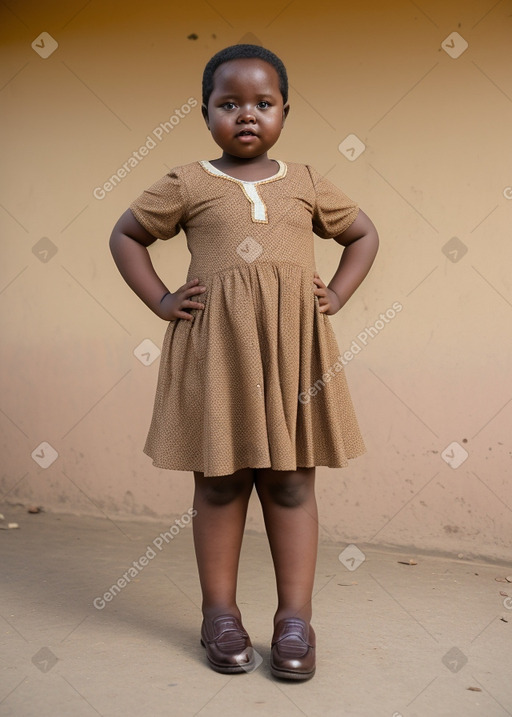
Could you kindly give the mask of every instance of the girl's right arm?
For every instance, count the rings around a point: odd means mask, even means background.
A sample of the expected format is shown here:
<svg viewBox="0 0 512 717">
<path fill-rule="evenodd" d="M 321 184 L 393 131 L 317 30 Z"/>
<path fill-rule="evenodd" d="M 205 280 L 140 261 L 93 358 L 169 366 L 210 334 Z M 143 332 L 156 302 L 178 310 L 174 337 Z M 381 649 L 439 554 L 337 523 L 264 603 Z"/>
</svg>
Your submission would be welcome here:
<svg viewBox="0 0 512 717">
<path fill-rule="evenodd" d="M 199 285 L 199 279 L 193 279 L 182 286 L 173 293 L 168 290 L 155 271 L 147 248 L 156 241 L 156 237 L 150 234 L 137 220 L 129 208 L 121 216 L 114 227 L 109 242 L 111 252 L 115 262 L 121 274 L 129 286 L 156 315 L 165 320 L 170 321 L 180 318 L 191 320 L 193 315 L 184 310 L 192 308 L 204 309 L 204 304 L 189 299 L 189 297 L 205 292 L 206 287 Z"/>
</svg>

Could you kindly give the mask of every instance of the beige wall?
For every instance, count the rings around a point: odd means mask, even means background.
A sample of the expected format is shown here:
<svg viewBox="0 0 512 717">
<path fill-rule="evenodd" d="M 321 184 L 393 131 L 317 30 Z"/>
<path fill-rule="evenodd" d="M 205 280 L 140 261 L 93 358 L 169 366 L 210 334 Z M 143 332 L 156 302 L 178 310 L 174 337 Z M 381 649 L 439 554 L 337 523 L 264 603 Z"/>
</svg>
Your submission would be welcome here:
<svg viewBox="0 0 512 717">
<path fill-rule="evenodd" d="M 1 149 L 3 176 L 1 196 L 2 268 L 0 303 L 3 318 L 1 407 L 2 463 L 0 490 L 6 502 L 36 503 L 47 510 L 106 515 L 114 521 L 127 516 L 170 518 L 183 514 L 192 502 L 192 474 L 160 471 L 141 453 L 152 409 L 159 360 L 145 366 L 132 353 L 147 338 L 160 347 L 165 327 L 124 285 L 110 257 L 107 242 L 113 224 L 132 199 L 175 164 L 218 156 L 196 105 L 103 200 L 95 198 L 92 191 L 109 179 L 165 120 L 191 98 L 199 99 L 203 65 L 216 50 L 249 37 L 277 52 L 287 64 L 291 84 L 289 120 L 273 157 L 311 163 L 361 204 L 380 230 L 381 250 L 370 276 L 344 310 L 331 319 L 342 351 L 358 350 L 345 368 L 369 453 L 342 470 L 317 469 L 321 535 L 326 540 L 379 543 L 505 558 L 510 555 L 511 532 L 512 304 L 511 260 L 512 178 L 511 148 L 512 106 L 510 3 L 420 1 L 347 3 L 261 0 L 254 6 L 226 0 L 207 2 L 20 2 L 1 7 Z M 182 236 L 150 248 L 158 270 L 172 289 L 184 283 L 189 260 Z M 340 257 L 337 244 L 317 239 L 317 267 L 327 283 Z M 353 162 L 337 146 L 354 133 L 367 147 Z M 45 31 L 59 46 L 45 60 L 30 46 Z M 387 323 L 378 323 L 371 339 L 367 330 L 397 301 L 403 308 Z M 256 499 L 249 514 L 249 529 L 264 529 Z M 456 30 L 462 38 L 444 43 L 452 55 L 468 44 L 459 58 L 451 57 L 441 44 Z M 59 454 L 49 467 L 40 467 L 52 454 L 45 441 Z M 454 463 L 465 449 L 469 455 L 459 467 Z M 51 47 L 44 37 L 38 52 Z"/>
</svg>

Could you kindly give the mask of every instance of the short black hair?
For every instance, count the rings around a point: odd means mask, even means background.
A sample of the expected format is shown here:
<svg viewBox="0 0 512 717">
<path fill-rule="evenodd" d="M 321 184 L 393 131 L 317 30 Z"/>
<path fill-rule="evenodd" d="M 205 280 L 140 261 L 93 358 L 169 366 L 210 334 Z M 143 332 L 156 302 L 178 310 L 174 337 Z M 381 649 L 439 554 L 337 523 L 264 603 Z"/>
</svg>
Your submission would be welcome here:
<svg viewBox="0 0 512 717">
<path fill-rule="evenodd" d="M 207 107 L 214 86 L 213 77 L 215 71 L 222 64 L 229 61 L 239 59 L 260 59 L 268 63 L 274 67 L 278 74 L 280 91 L 282 95 L 284 105 L 288 100 L 288 79 L 286 69 L 282 61 L 272 52 L 258 45 L 250 44 L 237 44 L 225 48 L 216 53 L 208 62 L 204 70 L 202 84 L 202 102 Z"/>
</svg>

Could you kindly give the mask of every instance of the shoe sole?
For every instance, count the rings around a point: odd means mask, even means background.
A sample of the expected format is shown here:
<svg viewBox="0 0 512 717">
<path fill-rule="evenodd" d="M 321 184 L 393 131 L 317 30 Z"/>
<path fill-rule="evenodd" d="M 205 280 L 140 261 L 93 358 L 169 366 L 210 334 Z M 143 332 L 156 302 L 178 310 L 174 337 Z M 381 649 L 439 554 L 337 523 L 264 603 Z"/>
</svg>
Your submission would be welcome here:
<svg viewBox="0 0 512 717">
<path fill-rule="evenodd" d="M 219 665 L 210 660 L 208 654 L 206 654 L 207 659 L 210 666 L 213 670 L 222 674 L 237 674 L 245 672 L 251 672 L 255 667 L 255 660 L 252 661 L 246 664 L 246 666 L 237 665 L 229 666 Z M 206 649 L 206 645 L 202 639 L 200 641 L 202 646 Z"/>
<path fill-rule="evenodd" d="M 311 679 L 314 675 L 316 671 L 316 667 L 311 671 L 307 673 L 303 673 L 294 671 L 281 670 L 271 665 L 270 670 L 272 675 L 281 679 L 300 681 L 305 681 Z"/>
</svg>

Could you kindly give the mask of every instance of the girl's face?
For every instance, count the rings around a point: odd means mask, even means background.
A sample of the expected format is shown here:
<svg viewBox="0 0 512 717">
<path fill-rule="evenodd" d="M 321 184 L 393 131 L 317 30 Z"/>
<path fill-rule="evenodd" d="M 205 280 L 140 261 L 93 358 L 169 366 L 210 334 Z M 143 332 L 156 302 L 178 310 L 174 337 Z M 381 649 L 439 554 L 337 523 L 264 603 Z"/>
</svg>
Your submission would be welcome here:
<svg viewBox="0 0 512 717">
<path fill-rule="evenodd" d="M 231 60 L 219 66 L 214 74 L 214 87 L 206 109 L 203 105 L 203 114 L 214 141 L 223 149 L 224 155 L 244 159 L 252 159 L 265 154 L 277 142 L 289 110 L 289 104 L 284 105 L 279 86 L 279 80 L 277 72 L 273 66 L 263 60 L 250 58 Z"/>
</svg>

